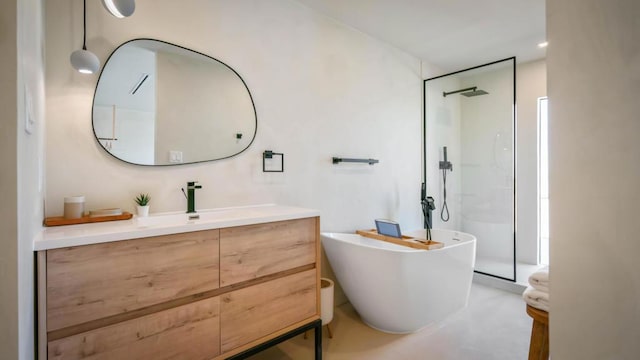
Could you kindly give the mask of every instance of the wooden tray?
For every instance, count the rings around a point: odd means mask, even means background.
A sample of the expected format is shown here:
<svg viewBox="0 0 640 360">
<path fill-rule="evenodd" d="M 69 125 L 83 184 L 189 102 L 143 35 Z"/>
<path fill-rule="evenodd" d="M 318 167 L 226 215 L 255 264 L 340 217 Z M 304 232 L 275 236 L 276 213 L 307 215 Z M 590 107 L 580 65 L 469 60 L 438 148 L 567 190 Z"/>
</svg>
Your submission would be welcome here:
<svg viewBox="0 0 640 360">
<path fill-rule="evenodd" d="M 392 237 L 378 234 L 374 228 L 369 230 L 357 230 L 356 233 L 362 236 L 392 243 L 417 249 L 426 250 L 430 250 L 442 248 L 444 247 L 444 243 L 439 242 L 430 240 L 429 241 L 411 237 L 403 235 L 401 238 Z"/>
<path fill-rule="evenodd" d="M 45 226 L 55 226 L 68 225 L 90 223 L 110 221 L 121 220 L 126 220 L 131 219 L 133 215 L 128 212 L 124 212 L 120 215 L 103 216 L 95 217 L 85 216 L 80 218 L 72 219 L 66 219 L 62 216 L 56 217 L 51 217 L 45 218 L 44 223 Z"/>
</svg>

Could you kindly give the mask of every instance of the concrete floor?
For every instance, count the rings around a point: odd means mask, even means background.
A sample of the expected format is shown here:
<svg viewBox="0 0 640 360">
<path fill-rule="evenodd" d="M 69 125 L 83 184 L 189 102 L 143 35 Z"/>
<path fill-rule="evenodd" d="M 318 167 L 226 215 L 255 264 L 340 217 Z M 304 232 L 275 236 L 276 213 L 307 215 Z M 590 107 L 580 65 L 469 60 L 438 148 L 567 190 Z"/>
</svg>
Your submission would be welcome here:
<svg viewBox="0 0 640 360">
<path fill-rule="evenodd" d="M 487 257 L 480 257 L 476 256 L 475 270 L 508 278 L 513 278 L 513 260 L 502 259 Z M 516 283 L 524 286 L 525 289 L 528 284 L 528 280 L 529 276 L 544 266 L 545 265 L 539 265 L 529 264 L 521 262 L 516 262 Z"/>
<path fill-rule="evenodd" d="M 396 335 L 380 332 L 365 325 L 349 303 L 336 307 L 332 324 L 334 338 L 329 340 L 326 328 L 323 328 L 323 360 L 353 360 L 362 359 L 373 360 L 377 359 L 392 360 L 398 359 L 407 360 L 504 360 L 524 359 L 528 358 L 528 347 L 532 321 L 525 311 L 525 303 L 519 295 L 473 283 L 468 307 L 440 323 L 432 325 L 416 333 L 404 335 Z M 302 335 L 280 344 L 250 358 L 252 360 L 296 360 L 313 359 L 313 333 L 309 333 L 309 339 L 305 340 Z"/>
</svg>

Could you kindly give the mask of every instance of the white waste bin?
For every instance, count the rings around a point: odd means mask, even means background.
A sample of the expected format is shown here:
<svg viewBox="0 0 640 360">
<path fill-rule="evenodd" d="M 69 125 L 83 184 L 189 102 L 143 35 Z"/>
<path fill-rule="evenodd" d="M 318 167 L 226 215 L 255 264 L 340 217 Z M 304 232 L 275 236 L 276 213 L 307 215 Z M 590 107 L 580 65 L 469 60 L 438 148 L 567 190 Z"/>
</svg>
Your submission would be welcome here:
<svg viewBox="0 0 640 360">
<path fill-rule="evenodd" d="M 334 306 L 334 283 L 331 279 L 325 278 L 321 278 L 321 316 L 322 326 L 326 325 L 329 333 L 329 338 L 333 338 L 329 323 L 333 320 Z"/>
</svg>

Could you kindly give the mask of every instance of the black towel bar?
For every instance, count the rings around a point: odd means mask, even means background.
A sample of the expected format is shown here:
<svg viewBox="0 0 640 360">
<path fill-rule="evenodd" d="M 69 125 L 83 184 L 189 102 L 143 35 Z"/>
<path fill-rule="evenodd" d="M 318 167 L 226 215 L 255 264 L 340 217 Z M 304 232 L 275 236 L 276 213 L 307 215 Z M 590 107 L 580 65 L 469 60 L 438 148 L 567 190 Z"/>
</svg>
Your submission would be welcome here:
<svg viewBox="0 0 640 360">
<path fill-rule="evenodd" d="M 341 162 L 346 162 L 363 163 L 367 163 L 370 165 L 376 164 L 380 161 L 376 159 L 365 159 L 345 158 L 333 157 L 333 164 L 337 164 Z"/>
</svg>

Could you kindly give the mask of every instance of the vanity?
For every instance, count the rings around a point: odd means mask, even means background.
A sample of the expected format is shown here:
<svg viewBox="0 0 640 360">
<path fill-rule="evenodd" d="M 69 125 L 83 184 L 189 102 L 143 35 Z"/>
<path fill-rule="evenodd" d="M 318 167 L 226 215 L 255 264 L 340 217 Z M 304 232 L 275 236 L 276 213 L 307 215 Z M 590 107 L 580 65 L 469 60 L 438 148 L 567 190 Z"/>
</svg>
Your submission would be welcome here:
<svg viewBox="0 0 640 360">
<path fill-rule="evenodd" d="M 39 359 L 227 359 L 307 329 L 316 328 L 316 359 L 321 357 L 318 332 L 320 315 L 320 257 L 319 212 L 315 210 L 275 205 L 255 206 L 199 211 L 200 219 L 190 220 L 186 213 L 170 213 L 122 221 L 45 228 L 33 244 L 37 252 L 38 332 Z"/>
</svg>

